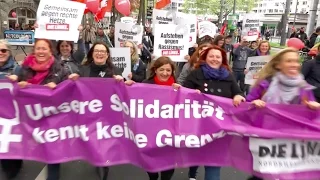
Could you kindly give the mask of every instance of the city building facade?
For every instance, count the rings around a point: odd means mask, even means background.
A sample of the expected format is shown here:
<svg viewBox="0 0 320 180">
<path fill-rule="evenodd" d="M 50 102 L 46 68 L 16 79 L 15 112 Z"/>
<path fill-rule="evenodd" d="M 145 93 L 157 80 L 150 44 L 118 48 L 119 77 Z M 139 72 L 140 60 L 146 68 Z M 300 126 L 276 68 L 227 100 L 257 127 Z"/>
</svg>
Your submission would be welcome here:
<svg viewBox="0 0 320 180">
<path fill-rule="evenodd" d="M 0 0 L 0 23 L 1 21 L 0 27 L 2 33 L 3 32 L 5 29 L 14 28 L 18 23 L 20 27 L 24 27 L 24 25 L 29 24 L 34 24 L 36 20 L 36 14 L 38 5 L 40 0 Z M 14 17 L 13 14 L 17 14 Z M 4 35 L 1 33 L 1 37 L 2 36 Z"/>
</svg>

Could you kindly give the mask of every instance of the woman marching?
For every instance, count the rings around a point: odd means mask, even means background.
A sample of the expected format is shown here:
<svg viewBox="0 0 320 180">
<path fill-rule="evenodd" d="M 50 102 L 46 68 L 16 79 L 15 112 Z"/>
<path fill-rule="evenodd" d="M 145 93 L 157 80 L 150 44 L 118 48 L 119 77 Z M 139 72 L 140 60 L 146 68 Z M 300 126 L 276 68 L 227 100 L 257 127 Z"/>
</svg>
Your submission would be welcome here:
<svg viewBox="0 0 320 180">
<path fill-rule="evenodd" d="M 74 80 L 78 79 L 79 75 L 81 77 L 104 78 L 113 78 L 118 81 L 123 81 L 124 79 L 121 75 L 121 70 L 117 68 L 117 67 L 113 65 L 110 55 L 110 51 L 107 45 L 103 42 L 95 42 L 89 51 L 87 55 L 87 59 L 80 68 L 80 70 L 77 74 L 75 73 L 70 75 L 69 78 Z M 99 167 L 95 170 L 97 170 L 98 175 L 101 180 L 107 180 L 109 171 L 109 167 Z M 130 81 L 126 81 L 127 86 L 128 85 L 132 85 L 132 81 L 128 80 Z"/>
<path fill-rule="evenodd" d="M 68 78 L 68 73 L 61 65 L 59 60 L 57 60 L 53 54 L 54 50 L 50 40 L 42 39 L 38 39 L 35 43 L 34 50 L 33 54 L 27 56 L 23 64 L 18 76 L 15 75 L 9 76 L 9 79 L 19 82 L 20 87 L 24 87 L 29 84 L 33 84 L 44 85 L 52 89 L 53 89 L 60 83 Z M 48 164 L 48 180 L 59 180 L 59 164 Z"/>
<path fill-rule="evenodd" d="M 281 51 L 267 63 L 261 71 L 260 70 L 259 78 L 254 85 L 249 93 L 246 98 L 247 101 L 250 102 L 260 109 L 266 106 L 266 103 L 277 104 L 302 104 L 312 109 L 320 109 L 320 104 L 314 101 L 315 99 L 312 90 L 314 88 L 305 81 L 303 76 L 300 72 L 300 68 L 299 55 L 295 49 L 288 48 Z M 253 176 L 247 180 L 263 180 L 260 178 Z"/>
<path fill-rule="evenodd" d="M 0 40 L 0 79 L 4 79 L 8 76 L 19 73 L 20 67 L 16 62 L 12 55 L 10 44 L 5 40 Z M 2 159 L 1 162 L 1 167 L 4 172 L 6 175 L 7 179 L 12 179 L 16 177 L 22 168 L 23 162 L 22 160 L 6 159 Z"/>
<path fill-rule="evenodd" d="M 143 81 L 143 83 L 153 84 L 158 85 L 171 86 L 175 89 L 177 89 L 181 86 L 178 84 L 176 84 L 175 75 L 174 77 L 175 68 L 174 63 L 170 58 L 162 56 L 163 57 L 160 57 L 155 61 L 150 69 L 151 74 L 149 78 Z M 161 180 L 171 180 L 172 177 L 174 173 L 174 169 L 164 171 L 160 172 L 161 176 Z M 159 172 L 148 172 L 149 180 L 158 180 L 159 176 Z"/>
<path fill-rule="evenodd" d="M 215 46 L 214 47 L 210 47 L 203 52 L 195 66 L 195 70 L 192 71 L 184 82 L 183 86 L 191 89 L 195 89 L 197 92 L 202 93 L 223 97 L 233 99 L 233 105 L 238 106 L 242 101 L 246 101 L 245 100 L 240 89 L 231 72 L 229 65 L 228 65 L 226 52 L 219 47 Z M 220 180 L 220 167 L 205 166 L 205 180 Z M 189 178 L 195 180 L 197 172 L 198 166 L 189 168 Z"/>
</svg>

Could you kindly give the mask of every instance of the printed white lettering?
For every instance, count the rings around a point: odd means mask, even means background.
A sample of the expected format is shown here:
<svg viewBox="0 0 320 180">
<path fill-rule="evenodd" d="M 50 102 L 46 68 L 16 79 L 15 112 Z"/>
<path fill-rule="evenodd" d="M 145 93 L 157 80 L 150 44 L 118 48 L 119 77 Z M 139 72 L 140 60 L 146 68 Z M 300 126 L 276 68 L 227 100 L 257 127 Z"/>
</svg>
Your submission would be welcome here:
<svg viewBox="0 0 320 180">
<path fill-rule="evenodd" d="M 192 103 L 190 99 L 185 99 L 184 103 L 176 104 L 161 104 L 160 100 L 154 99 L 152 103 L 148 104 L 145 104 L 143 99 L 130 99 L 129 107 L 126 102 L 122 102 L 117 94 L 113 94 L 110 98 L 111 105 L 111 109 L 117 112 L 122 112 L 132 118 L 160 118 L 165 119 L 180 118 L 197 119 L 209 117 L 215 117 L 219 120 L 224 120 L 224 110 L 219 106 L 215 106 L 213 102 L 203 101 L 202 105 L 197 101 L 192 101 Z"/>
<path fill-rule="evenodd" d="M 93 99 L 95 100 L 87 101 L 83 101 L 74 100 L 69 103 L 68 102 L 64 102 L 60 105 L 58 107 L 52 106 L 44 107 L 40 104 L 29 105 L 25 105 L 25 107 L 27 114 L 29 118 L 36 121 L 41 119 L 45 117 L 47 117 L 61 113 L 67 113 L 73 111 L 74 113 L 83 114 L 87 113 L 87 110 L 92 113 L 96 113 L 101 111 L 103 106 L 102 102 L 97 99 Z"/>
<path fill-rule="evenodd" d="M 32 135 L 35 141 L 39 143 L 55 142 L 59 140 L 62 140 L 60 141 L 67 139 L 79 138 L 83 140 L 84 141 L 88 141 L 89 139 L 88 135 L 87 137 L 88 128 L 84 125 L 79 126 L 68 126 L 57 129 L 40 130 L 40 128 L 35 128 L 33 131 Z"/>
<path fill-rule="evenodd" d="M 119 125 L 112 125 L 114 126 L 107 125 L 103 125 L 102 122 L 97 122 L 96 124 L 97 138 L 98 140 L 114 138 L 119 138 L 123 137 L 132 141 L 136 144 L 138 148 L 142 148 L 146 147 L 147 143 L 148 140 L 146 135 L 142 134 L 134 134 L 133 132 L 128 126 L 126 122 L 123 123 L 123 126 Z"/>
<path fill-rule="evenodd" d="M 184 147 L 191 148 L 198 148 L 203 146 L 213 141 L 213 140 L 222 138 L 229 133 L 223 132 L 225 131 L 220 131 L 216 133 L 210 134 L 204 134 L 199 136 L 195 135 L 173 135 L 169 130 L 163 129 L 165 130 L 161 130 L 157 133 L 156 140 L 156 144 L 159 148 L 160 147 L 170 146 L 178 148 Z"/>
</svg>

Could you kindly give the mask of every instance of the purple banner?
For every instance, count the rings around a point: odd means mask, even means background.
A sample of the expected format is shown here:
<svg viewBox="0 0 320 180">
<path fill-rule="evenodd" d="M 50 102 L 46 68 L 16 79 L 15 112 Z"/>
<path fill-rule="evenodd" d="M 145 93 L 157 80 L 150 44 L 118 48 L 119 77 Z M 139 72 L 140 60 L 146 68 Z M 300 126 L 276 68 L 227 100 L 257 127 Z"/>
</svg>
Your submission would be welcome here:
<svg viewBox="0 0 320 180">
<path fill-rule="evenodd" d="M 53 163 L 65 162 L 75 160 L 85 160 L 97 166 L 110 166 L 119 164 L 130 163 L 141 167 L 149 171 L 157 171 L 177 167 L 188 167 L 194 165 L 232 166 L 241 170 L 267 178 L 294 179 L 309 179 L 320 177 L 320 134 L 319 111 L 310 110 L 303 106 L 285 105 L 269 105 L 265 108 L 257 109 L 244 102 L 240 107 L 234 107 L 229 99 L 202 94 L 198 94 L 193 90 L 182 88 L 176 91 L 170 87 L 145 84 L 136 84 L 127 87 L 124 83 L 105 79 L 83 78 L 77 81 L 65 81 L 54 90 L 49 89 L 43 86 L 32 86 L 22 89 L 11 83 L 4 81 L 0 81 L 0 159 L 22 159 Z"/>
</svg>

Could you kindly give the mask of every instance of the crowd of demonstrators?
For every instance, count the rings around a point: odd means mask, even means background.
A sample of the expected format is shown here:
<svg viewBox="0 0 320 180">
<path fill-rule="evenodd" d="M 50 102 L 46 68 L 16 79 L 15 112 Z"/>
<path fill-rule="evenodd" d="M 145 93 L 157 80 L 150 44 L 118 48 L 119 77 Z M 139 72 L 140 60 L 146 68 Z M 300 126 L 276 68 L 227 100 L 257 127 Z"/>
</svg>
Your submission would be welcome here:
<svg viewBox="0 0 320 180">
<path fill-rule="evenodd" d="M 312 109 L 320 109 L 320 104 L 314 101 L 320 101 L 320 75 L 316 69 L 320 61 L 320 54 L 313 60 L 308 61 L 303 64 L 301 75 L 298 54 L 296 50 L 288 48 L 279 53 L 261 70 L 259 78 L 250 90 L 244 82 L 248 57 L 270 55 L 270 45 L 268 41 L 255 41 L 250 44 L 246 37 L 242 37 L 238 46 L 232 45 L 232 36 L 218 35 L 214 38 L 207 36 L 198 39 L 197 44 L 189 48 L 189 53 L 185 57 L 188 63 L 175 63 L 168 57 L 161 56 L 155 60 L 153 55 L 154 39 L 151 28 L 146 28 L 145 35 L 142 40 L 142 45 L 138 45 L 131 41 L 124 42 L 124 47 L 130 48 L 131 72 L 126 80 L 122 75 L 122 71 L 114 65 L 110 56 L 110 47 L 114 47 L 114 27 L 111 27 L 107 36 L 101 28 L 96 29 L 87 24 L 84 30 L 79 28 L 80 33 L 77 51 L 74 53 L 74 43 L 67 41 L 52 41 L 44 39 L 36 39 L 33 52 L 27 56 L 21 67 L 17 64 L 11 54 L 10 45 L 5 41 L 0 40 L 0 79 L 7 77 L 12 81 L 16 81 L 21 88 L 25 87 L 29 84 L 45 85 L 53 89 L 61 82 L 68 79 L 76 80 L 80 77 L 101 78 L 111 78 L 129 85 L 136 83 L 145 83 L 157 85 L 171 86 L 178 91 L 181 86 L 192 89 L 197 92 L 232 99 L 233 105 L 237 107 L 242 102 L 247 101 L 262 109 L 266 103 L 287 104 L 303 104 Z M 1 160 L 1 164 L 9 179 L 15 177 L 22 167 L 22 160 Z M 175 170 L 171 169 L 160 172 L 148 172 L 149 180 L 157 180 L 161 176 L 161 180 L 171 180 Z M 220 167 L 205 166 L 205 180 L 220 180 Z M 60 180 L 60 164 L 48 164 L 48 180 Z M 109 167 L 97 167 L 100 178 L 107 179 Z M 198 166 L 189 167 L 189 180 L 195 180 Z M 150 75 L 147 77 L 147 64 L 149 64 Z M 259 177 L 252 177 L 251 180 L 259 180 Z M 227 59 L 232 59 L 232 68 L 230 63 Z M 300 38 L 304 38 L 300 31 Z M 316 86 L 314 90 L 311 85 Z"/>
</svg>

